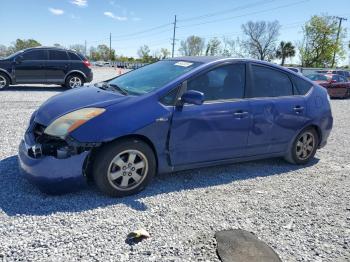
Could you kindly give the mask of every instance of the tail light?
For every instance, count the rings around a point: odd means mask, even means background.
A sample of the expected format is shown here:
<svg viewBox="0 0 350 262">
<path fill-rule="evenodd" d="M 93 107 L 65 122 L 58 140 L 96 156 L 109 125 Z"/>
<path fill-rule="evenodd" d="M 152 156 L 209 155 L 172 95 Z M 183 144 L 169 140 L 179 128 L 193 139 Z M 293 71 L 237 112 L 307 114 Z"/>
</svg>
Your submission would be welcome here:
<svg viewBox="0 0 350 262">
<path fill-rule="evenodd" d="M 90 68 L 91 66 L 90 62 L 88 60 L 84 60 L 83 62 L 86 67 Z"/>
</svg>

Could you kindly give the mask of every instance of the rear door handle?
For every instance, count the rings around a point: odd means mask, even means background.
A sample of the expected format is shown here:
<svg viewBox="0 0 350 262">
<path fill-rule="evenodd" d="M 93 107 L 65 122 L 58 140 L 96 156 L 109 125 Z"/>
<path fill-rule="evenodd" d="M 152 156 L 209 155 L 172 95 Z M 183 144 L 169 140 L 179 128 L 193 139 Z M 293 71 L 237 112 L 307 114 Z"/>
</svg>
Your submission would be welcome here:
<svg viewBox="0 0 350 262">
<path fill-rule="evenodd" d="M 236 117 L 234 118 L 242 119 L 240 118 L 245 118 L 249 113 L 246 111 L 245 111 L 240 110 L 235 112 L 232 114 Z"/>
</svg>

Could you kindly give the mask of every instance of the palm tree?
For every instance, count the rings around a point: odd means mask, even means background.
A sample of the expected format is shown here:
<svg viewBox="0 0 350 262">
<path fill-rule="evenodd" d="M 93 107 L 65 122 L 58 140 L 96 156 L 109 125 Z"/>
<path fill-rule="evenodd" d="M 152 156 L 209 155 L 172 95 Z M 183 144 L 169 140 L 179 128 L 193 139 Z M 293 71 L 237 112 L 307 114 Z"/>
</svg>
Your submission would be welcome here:
<svg viewBox="0 0 350 262">
<path fill-rule="evenodd" d="M 281 41 L 279 46 L 277 50 L 276 51 L 276 57 L 281 59 L 281 65 L 283 66 L 286 58 L 295 56 L 295 48 L 291 42 L 287 42 Z"/>
</svg>

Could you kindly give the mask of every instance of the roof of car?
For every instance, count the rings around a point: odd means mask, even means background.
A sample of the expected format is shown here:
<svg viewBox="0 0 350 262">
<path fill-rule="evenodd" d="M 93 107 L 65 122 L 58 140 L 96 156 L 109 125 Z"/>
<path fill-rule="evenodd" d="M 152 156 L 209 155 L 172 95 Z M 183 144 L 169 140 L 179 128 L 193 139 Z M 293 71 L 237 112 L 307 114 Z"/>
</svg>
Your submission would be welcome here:
<svg viewBox="0 0 350 262">
<path fill-rule="evenodd" d="M 180 57 L 169 58 L 166 60 L 185 61 L 193 62 L 208 63 L 218 61 L 237 61 L 252 62 L 267 65 L 272 66 L 270 65 L 280 68 L 285 69 L 285 68 L 278 66 L 280 65 L 270 63 L 265 61 L 253 59 L 245 58 L 235 58 L 231 57 L 215 56 L 184 56 Z"/>
<path fill-rule="evenodd" d="M 179 57 L 169 58 L 168 60 L 185 61 L 197 62 L 206 63 L 223 59 L 228 58 L 226 57 L 208 56 L 181 56 L 183 57 Z"/>
<path fill-rule="evenodd" d="M 56 50 L 67 51 L 77 52 L 77 51 L 70 49 L 62 47 L 58 47 L 46 46 L 39 46 L 37 47 L 27 48 L 22 51 L 24 51 L 36 49 L 43 49 L 48 50 L 48 49 L 52 50 Z"/>
</svg>

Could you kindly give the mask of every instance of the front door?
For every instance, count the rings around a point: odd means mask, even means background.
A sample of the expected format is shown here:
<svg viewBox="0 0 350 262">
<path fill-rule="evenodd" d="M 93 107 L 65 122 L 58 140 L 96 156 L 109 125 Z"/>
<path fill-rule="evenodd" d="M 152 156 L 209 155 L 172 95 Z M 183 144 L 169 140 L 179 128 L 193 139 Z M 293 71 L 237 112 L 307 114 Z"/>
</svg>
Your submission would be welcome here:
<svg viewBox="0 0 350 262">
<path fill-rule="evenodd" d="M 46 72 L 45 67 L 47 60 L 47 50 L 36 49 L 38 50 L 31 50 L 23 53 L 20 60 L 16 60 L 14 67 L 16 83 L 46 83 Z"/>
<path fill-rule="evenodd" d="M 247 144 L 248 133 L 251 125 L 250 114 L 250 106 L 248 101 L 244 100 L 245 82 L 245 64 L 241 63 L 236 63 L 218 67 L 203 73 L 187 82 L 187 90 L 196 90 L 204 93 L 205 97 L 205 102 L 201 105 L 185 105 L 174 110 L 170 135 L 169 149 L 172 165 L 176 166 L 204 162 L 231 159 L 245 155 L 245 148 Z"/>
</svg>

